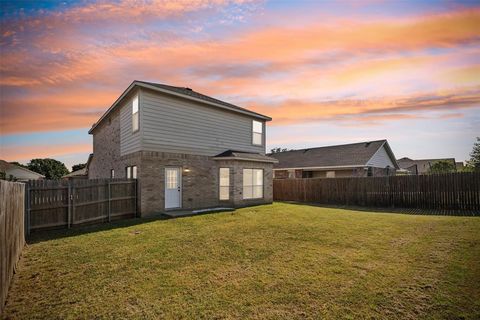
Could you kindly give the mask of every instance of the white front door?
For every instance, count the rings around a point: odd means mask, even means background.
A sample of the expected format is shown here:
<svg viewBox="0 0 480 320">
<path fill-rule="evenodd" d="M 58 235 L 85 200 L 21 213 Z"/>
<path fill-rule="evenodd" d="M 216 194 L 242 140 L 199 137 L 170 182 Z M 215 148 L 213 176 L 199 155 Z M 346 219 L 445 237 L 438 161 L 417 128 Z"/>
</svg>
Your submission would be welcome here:
<svg viewBox="0 0 480 320">
<path fill-rule="evenodd" d="M 181 172 L 180 168 L 165 168 L 165 209 L 181 208 Z"/>
</svg>

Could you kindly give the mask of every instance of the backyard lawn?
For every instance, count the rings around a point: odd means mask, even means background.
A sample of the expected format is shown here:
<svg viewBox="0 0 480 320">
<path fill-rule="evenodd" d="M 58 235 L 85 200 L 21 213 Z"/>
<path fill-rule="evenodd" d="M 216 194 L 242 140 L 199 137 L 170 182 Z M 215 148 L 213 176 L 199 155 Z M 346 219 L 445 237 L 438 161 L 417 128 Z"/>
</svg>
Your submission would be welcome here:
<svg viewBox="0 0 480 320">
<path fill-rule="evenodd" d="M 419 318 L 480 319 L 480 217 L 464 217 L 423 216 L 355 211 L 290 204 L 276 204 L 242 209 L 237 211 L 170 220 L 134 220 L 70 231 L 58 231 L 33 237 L 24 251 L 10 291 L 4 317 L 15 319 L 69 319 L 128 318 L 132 319 L 181 318 L 277 319 L 282 318 L 374 318 L 415 319 Z"/>
</svg>

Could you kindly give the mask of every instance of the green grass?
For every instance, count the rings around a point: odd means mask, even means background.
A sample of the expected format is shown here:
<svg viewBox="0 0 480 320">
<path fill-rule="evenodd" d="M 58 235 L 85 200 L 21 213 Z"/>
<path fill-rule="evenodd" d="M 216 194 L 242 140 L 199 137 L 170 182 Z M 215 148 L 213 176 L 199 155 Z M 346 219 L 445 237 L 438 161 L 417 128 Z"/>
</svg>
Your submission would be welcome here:
<svg viewBox="0 0 480 320">
<path fill-rule="evenodd" d="M 241 209 L 231 213 L 221 213 L 171 220 L 124 222 L 79 230 L 55 232 L 32 240 L 24 252 L 8 298 L 5 314 L 6 318 L 23 319 L 36 318 L 59 319 L 130 318 L 144 319 L 167 318 L 291 319 L 316 318 L 389 318 L 396 319 L 439 318 L 480 319 L 480 218 L 466 217 L 421 216 L 353 211 L 339 209 L 276 203 L 272 205 Z"/>
</svg>

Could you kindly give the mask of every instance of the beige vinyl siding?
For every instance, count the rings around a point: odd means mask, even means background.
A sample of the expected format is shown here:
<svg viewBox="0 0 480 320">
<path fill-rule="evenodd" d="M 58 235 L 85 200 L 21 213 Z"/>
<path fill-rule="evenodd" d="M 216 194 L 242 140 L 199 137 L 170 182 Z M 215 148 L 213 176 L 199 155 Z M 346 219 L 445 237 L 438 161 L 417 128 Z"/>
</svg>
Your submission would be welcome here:
<svg viewBox="0 0 480 320">
<path fill-rule="evenodd" d="M 388 166 L 392 168 L 394 168 L 395 167 L 384 146 L 382 146 L 373 156 L 369 161 L 367 165 L 370 166 L 380 168 L 385 168 Z"/>
<path fill-rule="evenodd" d="M 132 102 L 133 98 L 136 94 L 140 94 L 138 90 L 127 97 L 124 103 L 120 108 L 120 155 L 124 155 L 132 153 L 141 150 L 141 132 L 142 128 L 141 119 L 141 99 L 139 95 L 139 106 L 140 124 L 140 128 L 134 134 L 132 127 Z"/>
<path fill-rule="evenodd" d="M 265 136 L 264 134 L 262 146 L 256 146 L 252 144 L 252 117 L 223 110 L 203 104 L 172 96 L 155 93 L 149 90 L 142 90 L 140 102 L 141 116 L 140 130 L 142 134 L 142 150 L 192 154 L 213 156 L 229 149 L 265 154 Z M 263 132 L 265 132 L 265 124 L 263 120 Z"/>
</svg>

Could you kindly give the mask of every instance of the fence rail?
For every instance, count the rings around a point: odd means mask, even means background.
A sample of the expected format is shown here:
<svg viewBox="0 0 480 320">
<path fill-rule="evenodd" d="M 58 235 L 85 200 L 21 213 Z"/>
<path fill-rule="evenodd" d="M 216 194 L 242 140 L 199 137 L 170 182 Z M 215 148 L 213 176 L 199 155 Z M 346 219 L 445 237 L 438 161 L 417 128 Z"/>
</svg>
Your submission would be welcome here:
<svg viewBox="0 0 480 320">
<path fill-rule="evenodd" d="M 326 204 L 355 205 L 362 206 L 407 208 L 453 210 L 466 210 L 480 215 L 480 173 L 455 173 L 451 174 L 379 177 L 324 178 L 302 179 L 275 179 L 273 185 L 274 200 L 281 201 L 315 202 Z"/>
<path fill-rule="evenodd" d="M 26 192 L 27 199 L 26 218 L 27 234 L 34 230 L 53 228 L 69 228 L 76 225 L 91 223 L 97 223 L 137 216 L 137 181 L 131 179 L 127 180 L 111 179 L 97 179 L 93 180 L 44 180 L 28 181 Z"/>
<path fill-rule="evenodd" d="M 5 303 L 10 283 L 14 273 L 16 264 L 20 256 L 25 244 L 24 225 L 24 192 L 25 188 L 24 184 L 0 180 L 0 313 L 1 315 Z"/>
</svg>

